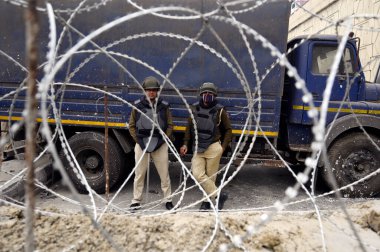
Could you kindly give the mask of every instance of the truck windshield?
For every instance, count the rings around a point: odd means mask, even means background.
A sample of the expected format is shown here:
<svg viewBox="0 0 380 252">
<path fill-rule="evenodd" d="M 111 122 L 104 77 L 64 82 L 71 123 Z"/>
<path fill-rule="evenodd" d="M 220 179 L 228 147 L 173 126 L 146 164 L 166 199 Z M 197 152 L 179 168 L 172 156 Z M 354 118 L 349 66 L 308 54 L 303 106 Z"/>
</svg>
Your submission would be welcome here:
<svg viewBox="0 0 380 252">
<path fill-rule="evenodd" d="M 335 46 L 318 45 L 313 48 L 312 61 L 312 70 L 313 74 L 329 75 L 335 56 L 337 52 L 337 47 Z M 350 49 L 346 48 L 342 59 L 339 66 L 338 75 L 353 74 L 354 72 L 354 58 L 352 53 Z"/>
</svg>

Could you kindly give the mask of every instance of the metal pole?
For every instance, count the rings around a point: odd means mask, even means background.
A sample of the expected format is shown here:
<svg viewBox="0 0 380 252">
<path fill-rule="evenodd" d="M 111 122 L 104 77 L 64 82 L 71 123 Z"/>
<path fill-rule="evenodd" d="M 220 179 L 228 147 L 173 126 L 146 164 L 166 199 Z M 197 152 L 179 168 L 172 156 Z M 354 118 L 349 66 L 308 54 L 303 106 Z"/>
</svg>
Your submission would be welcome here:
<svg viewBox="0 0 380 252">
<path fill-rule="evenodd" d="M 109 160 L 108 141 L 108 98 L 106 93 L 105 92 L 104 96 L 104 111 L 105 129 L 105 163 L 106 183 L 106 195 L 107 203 L 109 200 Z M 104 91 L 107 92 L 107 88 L 105 85 L 104 90 Z"/>
<path fill-rule="evenodd" d="M 1 172 L 2 162 L 4 157 L 3 154 L 4 154 L 3 151 L 3 145 L 0 145 L 0 170 Z M 4 129 L 3 128 L 3 122 L 0 122 L 0 141 L 3 137 L 3 133 Z"/>
<path fill-rule="evenodd" d="M 147 175 L 147 181 L 146 192 L 146 196 L 145 198 L 147 203 L 148 201 L 149 190 L 150 176 L 150 153 L 146 153 L 147 156 L 148 154 L 148 160 Z"/>
<path fill-rule="evenodd" d="M 37 0 L 28 0 L 28 6 L 25 12 L 26 34 L 26 64 L 29 72 L 27 82 L 28 89 L 27 90 L 26 113 L 25 123 L 26 127 L 26 146 L 25 157 L 27 168 L 27 177 L 25 185 L 26 201 L 25 216 L 26 220 L 25 233 L 25 251 L 29 252 L 34 251 L 34 232 L 33 234 L 35 201 L 34 190 L 34 166 L 33 161 L 35 156 L 36 134 L 37 103 L 36 97 L 37 89 L 36 81 L 37 77 L 38 59 L 38 50 L 37 37 L 39 29 L 38 24 L 38 16 L 36 8 L 37 4 Z"/>
</svg>

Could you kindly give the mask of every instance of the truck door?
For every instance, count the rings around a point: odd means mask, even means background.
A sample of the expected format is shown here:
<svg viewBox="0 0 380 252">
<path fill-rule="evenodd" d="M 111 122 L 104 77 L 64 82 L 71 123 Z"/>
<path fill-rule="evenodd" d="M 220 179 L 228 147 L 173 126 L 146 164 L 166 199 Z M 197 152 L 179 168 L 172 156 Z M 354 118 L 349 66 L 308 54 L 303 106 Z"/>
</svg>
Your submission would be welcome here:
<svg viewBox="0 0 380 252">
<path fill-rule="evenodd" d="M 308 90 L 312 94 L 315 106 L 319 108 L 323 99 L 323 95 L 331 68 L 337 52 L 338 45 L 336 42 L 322 41 L 315 41 L 310 43 L 308 51 L 308 70 L 306 76 L 306 81 Z M 348 43 L 346 47 L 340 63 L 338 71 L 335 77 L 331 94 L 329 108 L 333 107 L 338 108 L 340 103 L 344 100 L 357 101 L 358 97 L 358 89 L 361 78 L 354 78 L 355 71 L 358 69 L 354 45 Z M 304 109 L 303 118 L 303 124 L 309 124 L 313 123 L 307 115 L 307 109 Z M 304 108 L 308 108 L 308 104 L 304 103 Z M 346 99 L 345 97 L 345 93 L 348 92 Z"/>
</svg>

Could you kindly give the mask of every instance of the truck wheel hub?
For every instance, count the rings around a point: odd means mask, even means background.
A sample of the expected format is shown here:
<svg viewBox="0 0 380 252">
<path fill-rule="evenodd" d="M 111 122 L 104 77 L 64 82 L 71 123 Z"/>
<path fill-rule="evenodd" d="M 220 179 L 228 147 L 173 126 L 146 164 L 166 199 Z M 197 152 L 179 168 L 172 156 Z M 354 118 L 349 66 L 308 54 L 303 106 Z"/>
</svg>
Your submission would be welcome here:
<svg viewBox="0 0 380 252">
<path fill-rule="evenodd" d="M 343 162 L 342 167 L 345 168 L 345 174 L 352 180 L 350 181 L 355 181 L 370 173 L 376 169 L 376 163 L 375 158 L 372 153 L 366 150 L 359 150 L 361 151 L 354 152 L 347 156 L 347 157 Z"/>
<path fill-rule="evenodd" d="M 88 169 L 94 169 L 98 167 L 99 163 L 99 161 L 97 157 L 95 156 L 91 156 L 86 159 L 86 163 L 85 164 Z"/>
</svg>

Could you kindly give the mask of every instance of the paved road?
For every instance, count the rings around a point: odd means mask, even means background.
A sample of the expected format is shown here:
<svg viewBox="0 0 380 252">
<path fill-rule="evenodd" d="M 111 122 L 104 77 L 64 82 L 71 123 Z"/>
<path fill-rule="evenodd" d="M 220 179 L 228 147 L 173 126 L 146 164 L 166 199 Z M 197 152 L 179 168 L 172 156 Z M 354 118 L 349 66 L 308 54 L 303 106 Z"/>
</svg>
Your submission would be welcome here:
<svg viewBox="0 0 380 252">
<path fill-rule="evenodd" d="M 225 209 L 230 211 L 247 209 L 258 210 L 268 210 L 278 200 L 283 199 L 287 187 L 294 184 L 295 180 L 289 172 L 283 168 L 269 168 L 255 167 L 252 165 L 246 165 L 231 182 L 227 184 L 224 191 L 228 193 L 229 198 L 225 204 Z M 62 209 L 70 211 L 77 211 L 79 208 L 76 203 L 71 203 L 66 200 L 55 196 L 42 191 L 38 198 L 37 204 L 41 207 L 49 207 L 53 206 Z M 151 166 L 149 181 L 149 192 L 144 194 L 144 201 L 149 203 L 161 200 L 162 194 L 160 188 L 158 176 L 153 166 Z M 186 191 L 179 207 L 185 207 L 190 205 L 201 199 L 202 195 L 199 189 L 193 183 L 190 178 L 187 182 L 186 188 L 193 187 L 192 189 Z M 131 201 L 132 195 L 132 187 L 133 181 L 127 183 L 126 187 L 122 189 L 113 202 L 118 207 L 126 211 Z M 184 180 L 181 174 L 181 166 L 177 163 L 170 164 L 170 170 L 173 192 L 177 189 L 179 184 Z M 339 205 L 337 199 L 333 196 L 327 196 L 316 200 L 319 208 L 323 210 L 330 209 L 336 209 Z M 295 211 L 314 210 L 314 205 L 309 201 L 288 205 L 285 210 Z M 68 198 L 74 198 L 65 185 L 62 185 L 62 180 L 49 187 L 61 195 Z M 166 210 L 162 203 L 157 203 L 155 207 L 146 206 L 143 208 L 150 212 Z M 369 199 L 342 199 L 345 205 L 366 201 Z M 94 198 L 98 207 L 103 207 L 105 203 L 105 195 L 100 196 L 104 199 Z M 83 203 L 90 204 L 90 198 L 87 194 L 78 196 Z M 294 199 L 297 201 L 308 198 L 305 192 L 300 191 L 298 196 Z M 192 211 L 198 211 L 199 203 L 185 209 Z M 180 195 L 177 195 L 174 199 L 174 203 L 178 202 Z M 235 168 L 232 168 L 228 174 L 231 175 Z M 110 195 L 111 199 L 115 194 L 114 190 Z M 191 163 L 186 163 L 189 168 Z"/>
</svg>

